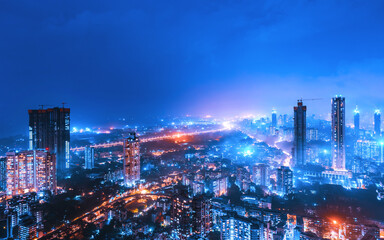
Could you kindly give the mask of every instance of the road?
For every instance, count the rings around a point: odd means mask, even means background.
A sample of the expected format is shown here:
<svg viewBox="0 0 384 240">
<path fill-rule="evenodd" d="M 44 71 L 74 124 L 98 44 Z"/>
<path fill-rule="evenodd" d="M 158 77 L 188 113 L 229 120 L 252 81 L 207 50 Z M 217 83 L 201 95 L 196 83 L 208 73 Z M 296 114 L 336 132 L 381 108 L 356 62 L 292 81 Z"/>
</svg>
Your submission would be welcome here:
<svg viewBox="0 0 384 240">
<path fill-rule="evenodd" d="M 219 129 L 210 130 L 204 131 L 200 131 L 185 133 L 178 133 L 160 136 L 154 137 L 148 137 L 142 138 L 141 137 L 140 142 L 147 142 L 158 141 L 168 139 L 173 139 L 188 136 L 198 135 L 202 134 L 219 132 L 227 130 L 229 130 L 229 128 L 221 128 Z M 98 148 L 107 148 L 119 146 L 123 146 L 123 141 L 117 141 L 115 142 L 103 143 L 90 145 L 89 147 Z M 85 147 L 86 146 L 81 146 L 83 147 L 75 147 L 71 148 L 71 151 L 84 151 Z"/>
<path fill-rule="evenodd" d="M 169 197 L 160 192 L 163 188 L 172 185 L 172 181 L 160 181 L 164 185 L 160 186 L 158 183 L 147 184 L 143 186 L 128 191 L 122 194 L 108 198 L 98 206 L 87 212 L 73 219 L 69 223 L 64 223 L 55 229 L 47 233 L 39 238 L 37 239 L 45 240 L 56 239 L 73 234 L 81 229 L 75 224 L 93 214 L 98 215 L 95 213 L 106 213 L 109 209 L 113 208 L 114 204 L 122 200 L 127 203 L 134 200 L 138 198 L 149 197 L 153 199 L 161 197 Z"/>
<path fill-rule="evenodd" d="M 114 204 L 122 200 L 128 203 L 140 197 L 140 199 L 144 197 L 149 197 L 153 199 L 161 197 L 168 197 L 163 194 L 159 193 L 158 194 L 147 191 L 143 192 L 138 189 L 132 191 L 126 192 L 116 197 L 112 197 L 104 201 L 103 203 L 89 211 L 75 218 L 68 223 L 64 223 L 55 229 L 49 232 L 43 236 L 37 239 L 45 240 L 61 238 L 68 234 L 72 234 L 80 230 L 76 224 L 80 221 L 93 214 L 97 215 L 97 213 L 104 213 L 108 212 L 108 210 L 112 208 Z"/>
</svg>

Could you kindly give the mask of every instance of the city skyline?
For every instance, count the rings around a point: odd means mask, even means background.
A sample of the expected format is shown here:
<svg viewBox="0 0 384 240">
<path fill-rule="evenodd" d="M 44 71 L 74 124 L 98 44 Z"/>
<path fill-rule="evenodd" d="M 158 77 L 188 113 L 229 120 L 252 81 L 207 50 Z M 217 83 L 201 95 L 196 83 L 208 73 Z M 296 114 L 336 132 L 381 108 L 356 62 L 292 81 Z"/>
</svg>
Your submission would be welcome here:
<svg viewBox="0 0 384 240">
<path fill-rule="evenodd" d="M 124 126 L 123 124 L 133 127 L 139 125 L 151 125 L 156 124 L 164 118 L 181 118 L 185 117 L 200 118 L 212 118 L 220 120 L 242 118 L 255 118 L 253 119 L 269 118 L 272 122 L 272 116 L 274 112 L 277 116 L 286 115 L 293 118 L 294 114 L 292 110 L 292 106 L 285 103 L 284 106 L 279 108 L 273 107 L 265 112 L 250 111 L 236 114 L 235 110 L 233 114 L 197 114 L 193 115 L 189 114 L 176 114 L 143 116 L 123 115 L 112 119 L 108 117 L 96 120 L 85 121 L 77 115 L 72 114 L 71 121 L 73 122 L 71 125 L 71 132 L 73 128 L 80 129 L 90 128 L 93 129 L 99 128 L 120 127 Z M 316 119 L 325 120 L 331 122 L 331 111 L 330 104 L 333 97 L 338 95 L 334 95 L 328 98 L 303 99 L 303 103 L 309 106 L 307 116 L 310 117 L 315 116 Z M 362 109 L 358 107 L 360 128 L 369 129 L 374 129 L 375 126 L 374 121 L 375 113 L 381 109 L 377 107 L 370 109 Z M 354 128 L 355 114 L 356 108 L 349 105 L 348 97 L 346 97 L 347 106 L 346 111 L 346 126 Z M 26 128 L 15 132 L 7 130 L 3 137 L 19 135 L 28 135 L 28 128 Z M 59 104 L 52 104 L 47 105 L 38 105 L 32 109 L 50 109 L 50 107 L 58 108 L 63 107 Z M 323 108 L 329 109 L 323 113 L 319 113 L 318 109 L 320 105 Z M 24 126 L 28 121 L 28 112 L 23 118 Z M 71 107 L 73 113 L 76 106 L 71 106 L 67 104 L 66 106 Z M 296 102 L 304 98 L 297 98 L 295 101 Z"/>
<path fill-rule="evenodd" d="M 72 239 L 236 240 L 384 240 L 384 137 L 382 113 L 384 109 L 384 1 L 342 0 L 335 1 L 311 0 L 273 1 L 269 0 L 189 1 L 166 0 L 66 1 L 23 1 L 0 2 L 0 77 L 1 81 L 0 108 L 3 113 L 0 123 L 0 239 L 39 240 Z"/>
<path fill-rule="evenodd" d="M 224 3 L 216 0 L 204 5 L 199 1 L 191 5 L 179 2 L 151 2 L 135 3 L 122 2 L 100 4 L 95 2 L 79 3 L 74 2 L 37 4 L 25 2 L 22 7 L 10 2 L 2 3 L 1 26 L 5 33 L 1 39 L 0 73 L 5 84 L 0 100 L 3 112 L 12 112 L 0 120 L 0 135 L 7 136 L 24 132 L 25 114 L 23 109 L 36 108 L 40 104 L 60 105 L 64 100 L 73 110 L 74 124 L 90 123 L 96 125 L 127 117 L 143 120 L 153 115 L 209 115 L 226 116 L 253 113 L 268 115 L 274 106 L 278 112 L 289 113 L 291 107 L 300 98 L 320 98 L 329 99 L 336 94 L 342 94 L 347 97 L 349 112 L 357 104 L 363 113 L 384 106 L 379 89 L 383 87 L 383 46 L 384 34 L 381 30 L 384 22 L 381 13 L 384 7 L 382 1 L 373 1 L 369 4 L 345 1 L 339 4 L 330 2 L 306 1 L 272 3 L 268 1 L 257 1 L 237 3 Z M 329 107 L 326 103 L 308 109 L 324 115 L 329 114 Z M 128 99 L 136 103 L 127 105 L 120 103 Z M 125 89 L 130 89 L 130 94 L 125 93 Z M 352 118 L 348 113 L 347 122 Z M 359 87 L 364 82 L 364 88 Z"/>
</svg>

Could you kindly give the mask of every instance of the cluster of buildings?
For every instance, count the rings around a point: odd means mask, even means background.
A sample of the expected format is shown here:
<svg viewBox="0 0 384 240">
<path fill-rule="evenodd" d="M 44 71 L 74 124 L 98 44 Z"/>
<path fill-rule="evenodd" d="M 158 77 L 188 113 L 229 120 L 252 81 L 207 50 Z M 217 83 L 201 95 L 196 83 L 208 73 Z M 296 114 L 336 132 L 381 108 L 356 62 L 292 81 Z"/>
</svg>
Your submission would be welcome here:
<svg viewBox="0 0 384 240">
<path fill-rule="evenodd" d="M 62 107 L 33 110 L 29 110 L 29 149 L 25 150 L 8 152 L 5 157 L 0 159 L 0 178 L 1 182 L 0 187 L 3 194 L 3 200 L 6 201 L 3 219 L 7 220 L 7 238 L 14 237 L 20 239 L 30 239 L 31 236 L 37 236 L 39 230 L 42 226 L 42 212 L 37 201 L 45 196 L 57 193 L 57 178 L 65 176 L 69 167 L 70 151 L 69 145 L 70 141 L 70 109 Z"/>
<path fill-rule="evenodd" d="M 294 108 L 294 119 L 289 119 L 287 115 L 278 117 L 275 109 L 269 126 L 264 119 L 256 123 L 262 125 L 268 134 L 285 136 L 292 135 L 293 140 L 292 157 L 285 161 L 284 156 L 290 155 L 275 146 L 266 143 L 258 143 L 252 139 L 241 136 L 240 140 L 215 145 L 212 140 L 194 149 L 199 154 L 187 151 L 188 143 L 175 142 L 181 146 L 180 154 L 186 154 L 182 162 L 162 158 L 161 155 L 153 154 L 159 161 L 152 163 L 152 168 L 159 170 L 159 176 L 170 178 L 167 168 L 172 169 L 178 176 L 168 182 L 162 178 L 147 186 L 156 186 L 156 191 L 147 193 L 152 196 L 145 196 L 150 204 L 134 215 L 134 221 L 120 209 L 111 209 L 114 215 L 124 219 L 124 232 L 152 234 L 153 228 L 139 221 L 140 216 L 150 212 L 152 222 L 157 222 L 167 229 L 159 235 L 171 239 L 205 239 L 215 233 L 219 239 L 321 239 L 322 236 L 330 239 L 379 239 L 381 230 L 376 226 L 352 221 L 340 223 L 337 220 L 323 219 L 317 213 L 315 200 L 303 215 L 293 213 L 284 204 L 292 200 L 301 189 L 295 189 L 295 179 L 313 184 L 313 179 L 321 183 L 335 183 L 348 188 L 361 169 L 348 165 L 350 155 L 347 142 L 345 98 L 340 95 L 332 98 L 330 129 L 308 126 L 307 108 L 300 99 Z M 52 195 L 57 193 L 57 179 L 66 177 L 70 166 L 70 108 L 48 108 L 49 109 L 29 110 L 29 150 L 8 152 L 5 157 L 0 159 L 0 189 L 3 191 L 5 200 L 4 218 L 7 219 L 8 237 L 26 239 L 38 236 L 42 229 L 42 212 L 37 201 L 50 192 Z M 121 168 L 107 170 L 104 180 L 116 182 L 122 179 L 125 187 L 138 194 L 143 189 L 134 188 L 145 181 L 145 163 L 141 162 L 140 142 L 138 135 L 132 131 L 122 141 L 122 152 L 118 157 L 123 163 Z M 362 133 L 360 128 L 360 116 L 356 108 L 354 117 L 353 157 L 378 164 L 383 164 L 383 144 L 381 143 L 380 112 L 374 112 L 374 131 L 372 137 Z M 84 147 L 84 169 L 95 169 L 95 148 L 88 146 Z M 328 148 L 322 149 L 310 146 L 313 141 L 316 145 L 319 140 L 329 145 Z M 384 199 L 384 187 L 377 192 L 380 199 Z M 324 138 L 323 130 L 327 129 L 329 133 L 329 139 Z M 363 181 L 356 180 L 358 188 L 363 188 Z M 316 196 L 315 189 L 304 194 Z M 290 120 L 294 124 L 290 130 L 287 126 Z"/>
<path fill-rule="evenodd" d="M 0 171 L 2 183 L 1 188 L 8 197 L 34 192 L 40 192 L 49 191 L 54 194 L 57 192 L 57 177 L 64 177 L 69 166 L 70 152 L 69 146 L 70 138 L 70 108 L 56 107 L 47 109 L 29 110 L 29 150 L 7 152 L 6 157 L 1 160 Z"/>
<path fill-rule="evenodd" d="M 345 98 L 341 96 L 337 96 L 332 98 L 331 119 L 331 151 L 332 167 L 335 172 L 340 171 L 346 171 L 346 154 L 345 137 L 346 133 L 345 110 Z M 308 162 L 306 158 L 307 146 L 307 126 L 306 115 L 307 107 L 303 105 L 302 100 L 298 100 L 298 105 L 294 107 L 294 143 L 291 166 L 293 167 L 302 166 L 306 165 Z"/>
<path fill-rule="evenodd" d="M 39 201 L 46 196 L 54 195 L 58 193 L 57 180 L 65 178 L 70 175 L 69 169 L 70 165 L 70 108 L 60 107 L 33 110 L 29 110 L 29 150 L 13 151 L 7 152 L 5 157 L 0 158 L 0 189 L 3 193 L 2 198 L 6 200 L 5 209 L 5 214 L 2 218 L 7 220 L 7 236 L 22 239 L 27 239 L 38 236 L 42 226 L 42 210 L 36 211 Z M 125 186 L 132 187 L 140 180 L 140 157 L 139 140 L 135 133 L 131 133 L 124 139 L 123 156 L 123 165 L 120 171 L 124 178 Z M 95 149 L 87 145 L 84 149 L 84 169 L 92 169 L 95 167 Z"/>
<path fill-rule="evenodd" d="M 0 158 L 0 188 L 8 196 L 13 196 L 33 192 L 42 192 L 48 190 L 55 194 L 57 185 L 57 178 L 63 178 L 69 175 L 70 159 L 70 109 L 62 107 L 33 110 L 29 110 L 29 150 L 13 151 L 7 153 L 5 158 Z M 140 157 L 139 140 L 135 133 L 130 133 L 124 140 L 124 162 L 123 169 L 124 183 L 128 186 L 133 186 L 136 182 L 140 180 Z M 84 169 L 92 169 L 95 167 L 95 149 L 87 145 L 84 149 Z"/>
<path fill-rule="evenodd" d="M 322 182 L 328 182 L 342 185 L 345 187 L 361 187 L 358 179 L 352 179 L 354 175 L 365 172 L 366 165 L 367 161 L 365 163 L 360 160 L 368 160 L 377 165 L 382 164 L 383 153 L 381 146 L 383 145 L 381 141 L 381 122 L 380 111 L 376 110 L 374 114 L 374 129 L 373 134 L 368 134 L 360 128 L 360 114 L 357 108 L 354 112 L 354 126 L 353 133 L 347 133 L 346 118 L 345 98 L 341 96 L 332 97 L 331 110 L 331 127 L 330 138 L 323 138 L 324 143 L 330 142 L 330 148 L 326 146 L 319 147 L 314 144 L 308 146 L 308 131 L 312 131 L 307 126 L 307 119 L 306 115 L 307 107 L 303 105 L 302 99 L 298 101 L 298 105 L 294 107 L 294 138 L 293 143 L 291 167 L 302 170 L 298 175 L 305 173 L 303 177 L 306 179 L 312 175 L 316 178 L 323 178 Z M 316 169 L 315 172 L 305 167 L 309 164 L 323 166 L 323 170 Z M 352 147 L 348 146 L 347 141 L 353 141 Z M 313 133 L 309 135 L 317 135 Z"/>
</svg>

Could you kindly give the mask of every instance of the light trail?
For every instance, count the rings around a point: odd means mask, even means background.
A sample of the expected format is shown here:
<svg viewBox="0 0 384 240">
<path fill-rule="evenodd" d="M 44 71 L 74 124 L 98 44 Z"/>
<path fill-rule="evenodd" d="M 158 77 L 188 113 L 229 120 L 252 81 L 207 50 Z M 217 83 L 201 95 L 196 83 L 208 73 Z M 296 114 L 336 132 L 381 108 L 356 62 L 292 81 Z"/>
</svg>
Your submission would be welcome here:
<svg viewBox="0 0 384 240">
<path fill-rule="evenodd" d="M 187 136 L 191 136 L 209 133 L 221 132 L 222 131 L 229 130 L 231 129 L 227 127 L 227 128 L 216 129 L 214 130 L 200 131 L 185 133 L 177 133 L 168 135 L 153 137 L 140 138 L 140 142 L 146 143 L 145 142 L 161 141 L 160 140 L 179 138 Z M 115 141 L 117 142 L 103 143 L 90 145 L 89 147 L 96 148 L 107 148 L 119 146 L 123 146 L 124 141 Z M 83 147 L 74 147 L 69 150 L 73 151 L 84 151 L 85 147 L 86 146 L 81 146 Z"/>
<path fill-rule="evenodd" d="M 39 238 L 37 239 L 51 239 L 56 238 L 55 235 L 57 233 L 61 230 L 68 228 L 77 221 L 85 218 L 91 214 L 99 211 L 103 211 L 106 212 L 106 210 L 110 209 L 113 204 L 114 203 L 118 201 L 123 200 L 127 202 L 138 197 L 142 197 L 144 196 L 169 198 L 170 197 L 161 193 L 158 194 L 154 193 L 147 193 L 143 194 L 139 193 L 130 194 L 126 192 L 117 197 L 113 197 L 108 199 L 103 202 L 98 206 L 87 212 L 75 218 L 68 223 L 67 224 L 63 224 L 53 230 L 52 230 Z M 147 211 L 149 210 L 148 208 Z"/>
<path fill-rule="evenodd" d="M 153 198 L 168 198 L 170 197 L 160 192 L 156 193 L 157 192 L 153 193 L 154 190 L 157 190 L 163 188 L 158 186 L 159 183 L 150 184 L 146 187 L 146 191 L 142 191 L 140 187 L 106 199 L 102 203 L 91 210 L 73 219 L 67 223 L 64 223 L 51 231 L 38 238 L 43 240 L 57 239 L 55 235 L 60 234 L 60 231 L 70 228 L 76 221 L 81 220 L 85 218 L 91 214 L 100 211 L 106 212 L 107 210 L 112 208 L 114 203 L 118 201 L 123 200 L 127 202 L 136 198 L 146 196 Z M 166 187 L 172 184 L 172 182 L 170 182 L 162 187 Z"/>
</svg>

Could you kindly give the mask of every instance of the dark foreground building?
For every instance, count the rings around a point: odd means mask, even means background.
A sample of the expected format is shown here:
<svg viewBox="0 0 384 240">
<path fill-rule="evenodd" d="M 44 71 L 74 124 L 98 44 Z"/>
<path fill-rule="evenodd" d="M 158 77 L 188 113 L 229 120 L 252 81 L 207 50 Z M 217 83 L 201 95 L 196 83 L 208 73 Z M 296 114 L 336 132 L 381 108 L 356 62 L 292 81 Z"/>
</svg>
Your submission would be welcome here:
<svg viewBox="0 0 384 240">
<path fill-rule="evenodd" d="M 32 110 L 28 110 L 29 116 L 29 150 L 36 150 L 43 149 L 51 153 L 56 154 L 56 167 L 58 176 L 64 176 L 65 170 L 69 168 L 70 148 L 70 108 L 62 108 L 56 107 L 54 108 Z"/>
</svg>

